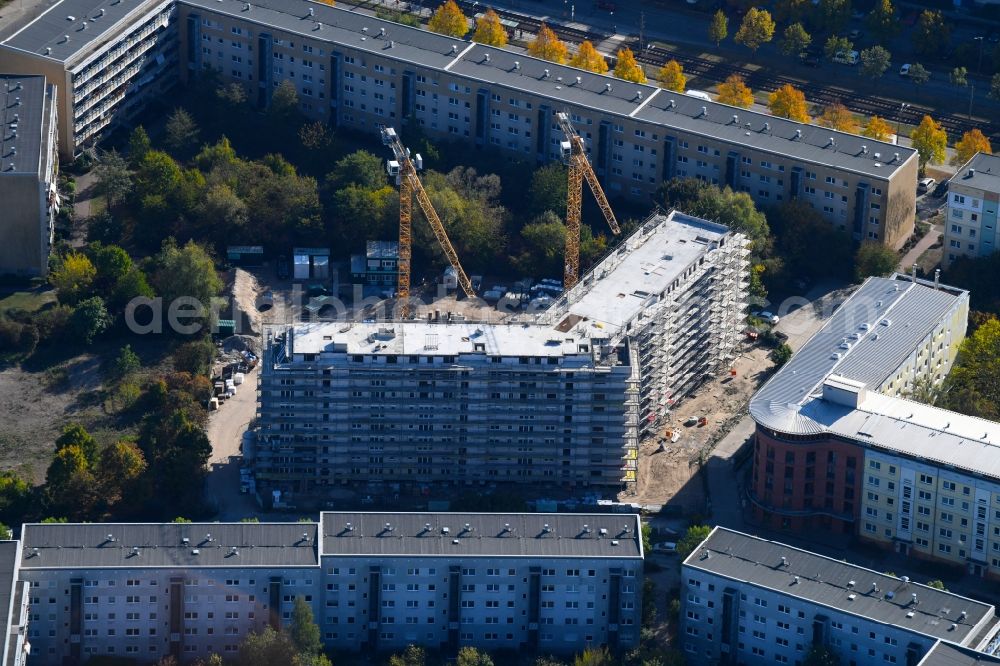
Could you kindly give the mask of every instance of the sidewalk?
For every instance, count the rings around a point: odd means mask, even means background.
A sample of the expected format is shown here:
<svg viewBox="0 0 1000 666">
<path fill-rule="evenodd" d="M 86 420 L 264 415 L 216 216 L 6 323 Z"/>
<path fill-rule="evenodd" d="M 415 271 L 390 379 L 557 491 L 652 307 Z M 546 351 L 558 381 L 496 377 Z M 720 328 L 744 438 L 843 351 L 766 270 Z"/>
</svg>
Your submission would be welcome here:
<svg viewBox="0 0 1000 666">
<path fill-rule="evenodd" d="M 934 226 L 902 259 L 898 267 L 899 272 L 909 274 L 913 266 L 924 252 L 925 252 L 940 239 L 944 229 Z"/>
</svg>

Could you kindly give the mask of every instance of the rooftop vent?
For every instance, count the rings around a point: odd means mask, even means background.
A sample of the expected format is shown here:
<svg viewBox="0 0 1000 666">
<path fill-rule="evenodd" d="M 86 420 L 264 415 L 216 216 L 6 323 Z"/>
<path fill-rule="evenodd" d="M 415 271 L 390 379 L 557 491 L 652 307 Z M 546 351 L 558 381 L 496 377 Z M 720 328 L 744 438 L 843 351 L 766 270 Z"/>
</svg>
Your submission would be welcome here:
<svg viewBox="0 0 1000 666">
<path fill-rule="evenodd" d="M 387 522 L 384 525 L 384 531 L 389 531 L 390 533 L 394 529 L 391 523 Z"/>
<path fill-rule="evenodd" d="M 244 6 L 244 11 L 248 11 L 247 12 L 251 11 L 251 7 L 250 3 L 246 3 Z"/>
<path fill-rule="evenodd" d="M 184 537 L 181 539 L 182 545 L 187 545 L 190 543 L 190 539 L 188 537 Z"/>
<path fill-rule="evenodd" d="M 132 556 L 138 556 L 140 555 L 140 551 L 139 547 L 132 547 L 130 552 Z"/>
<path fill-rule="evenodd" d="M 797 584 L 801 581 L 800 580 L 798 576 L 794 576 L 793 579 L 793 583 L 791 584 Z"/>
<path fill-rule="evenodd" d="M 967 612 L 963 610 L 963 611 L 960 612 L 959 616 L 959 620 L 964 620 L 967 616 Z"/>
<path fill-rule="evenodd" d="M 850 594 L 848 594 L 847 598 L 852 601 L 855 599 L 856 599 L 856 594 L 852 593 Z"/>
<path fill-rule="evenodd" d="M 795 139 L 800 139 L 802 135 L 801 131 L 800 129 L 796 129 L 795 132 Z"/>
<path fill-rule="evenodd" d="M 872 585 L 872 593 L 877 593 L 879 592 L 879 588 L 877 582 L 873 582 Z"/>
<path fill-rule="evenodd" d="M 701 115 L 703 116 L 707 116 L 707 106 L 702 106 L 701 109 Z"/>
<path fill-rule="evenodd" d="M 835 147 L 835 138 L 833 137 L 829 137 L 828 142 L 828 146 Z"/>
<path fill-rule="evenodd" d="M 575 78 L 577 86 L 582 84 L 582 77 L 578 76 Z"/>
<path fill-rule="evenodd" d="M 239 554 L 238 548 L 236 546 L 232 546 L 230 549 L 229 555 L 232 556 L 238 556 Z"/>
<path fill-rule="evenodd" d="M 112 543 L 116 541 L 116 538 L 111 534 L 107 534 L 106 537 L 106 542 L 110 542 Z"/>
<path fill-rule="evenodd" d="M 881 156 L 882 155 L 878 152 L 874 153 L 874 158 L 875 160 L 879 160 Z"/>
<path fill-rule="evenodd" d="M 513 69 L 515 70 L 519 70 L 520 68 L 520 62 L 518 61 L 514 61 Z"/>
<path fill-rule="evenodd" d="M 905 576 L 901 576 L 900 579 L 904 584 L 909 582 L 909 577 L 904 575 Z"/>
<path fill-rule="evenodd" d="M 868 149 L 867 145 L 863 145 L 862 144 L 861 149 L 862 154 L 866 154 L 868 153 Z"/>
<path fill-rule="evenodd" d="M 617 540 L 612 540 L 611 543 L 612 546 L 617 546 L 619 545 L 619 541 Z"/>
<path fill-rule="evenodd" d="M 770 124 L 769 122 L 765 122 L 763 126 L 763 131 L 770 131 Z"/>
<path fill-rule="evenodd" d="M 442 532 L 443 534 L 447 534 L 450 532 L 450 528 L 446 526 L 444 527 L 442 527 Z"/>
<path fill-rule="evenodd" d="M 612 84 L 608 83 L 605 84 L 605 89 L 608 93 L 612 92 Z"/>
<path fill-rule="evenodd" d="M 458 46 L 454 44 L 452 45 L 451 46 L 451 53 L 453 54 L 457 53 L 458 47 Z"/>
<path fill-rule="evenodd" d="M 669 101 L 668 108 L 674 108 L 676 104 L 675 100 L 674 99 L 670 99 Z"/>
<path fill-rule="evenodd" d="M 850 580 L 849 582 L 848 580 L 847 586 L 848 588 L 852 588 L 855 587 L 855 583 L 856 584 L 854 580 Z"/>
<path fill-rule="evenodd" d="M 485 53 L 483 57 L 483 62 L 488 62 L 490 61 L 490 57 L 489 53 Z"/>
<path fill-rule="evenodd" d="M 314 8 L 309 8 L 308 12 L 308 16 L 311 17 L 315 16 L 314 15 Z"/>
<path fill-rule="evenodd" d="M 894 152 L 894 161 L 899 161 L 900 159 L 900 153 L 896 152 L 895 154 Z"/>
<path fill-rule="evenodd" d="M 783 556 L 781 558 L 780 566 L 785 567 L 789 566 L 788 565 L 788 561 L 787 557 Z"/>
<path fill-rule="evenodd" d="M 74 21 L 75 21 L 75 16 L 71 15 L 66 16 L 66 20 L 71 22 Z"/>
<path fill-rule="evenodd" d="M 46 47 L 45 50 L 45 55 L 50 55 L 51 53 L 51 47 Z"/>
<path fill-rule="evenodd" d="M 738 115 L 734 114 L 732 117 L 732 121 L 734 124 L 738 124 L 739 122 Z"/>
<path fill-rule="evenodd" d="M 63 43 L 65 43 L 69 41 L 70 40 L 70 36 L 67 34 L 63 36 Z"/>
<path fill-rule="evenodd" d="M 380 28 L 379 32 L 379 36 L 380 36 L 384 37 L 386 32 L 385 29 L 386 28 Z"/>
<path fill-rule="evenodd" d="M 917 592 L 916 594 L 915 592 L 911 594 L 911 604 L 916 605 L 918 604 Z"/>
<path fill-rule="evenodd" d="M 308 533 L 304 532 L 305 533 L 302 533 L 301 541 L 307 542 L 311 541 Z"/>
<path fill-rule="evenodd" d="M 643 94 L 641 90 L 640 90 L 636 92 L 636 98 L 639 100 L 643 99 Z"/>
<path fill-rule="evenodd" d="M 191 550 L 191 554 L 194 556 L 196 556 L 200 554 L 200 550 L 196 548 Z"/>
<path fill-rule="evenodd" d="M 551 530 L 550 525 L 547 523 L 543 525 L 543 533 L 549 533 Z"/>
<path fill-rule="evenodd" d="M 913 611 L 908 611 L 906 614 L 907 619 L 908 618 L 910 618 L 914 617 L 914 613 Z"/>
<path fill-rule="evenodd" d="M 352 523 L 351 522 L 347 522 L 345 527 L 346 531 L 353 531 L 354 529 L 354 527 Z"/>
<path fill-rule="evenodd" d="M 548 78 L 550 75 L 550 70 L 548 69 L 544 69 L 543 72 L 543 78 Z"/>
<path fill-rule="evenodd" d="M 971 178 L 975 176 L 975 169 L 973 168 L 969 168 L 967 174 L 967 178 Z"/>
</svg>

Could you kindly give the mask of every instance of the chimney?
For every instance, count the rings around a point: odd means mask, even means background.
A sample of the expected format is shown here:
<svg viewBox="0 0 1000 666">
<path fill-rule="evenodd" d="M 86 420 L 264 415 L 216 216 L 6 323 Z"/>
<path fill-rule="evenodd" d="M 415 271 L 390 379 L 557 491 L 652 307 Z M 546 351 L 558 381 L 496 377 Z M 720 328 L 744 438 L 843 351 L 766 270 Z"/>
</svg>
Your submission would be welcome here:
<svg viewBox="0 0 1000 666">
<path fill-rule="evenodd" d="M 941 270 L 939 269 L 935 269 L 934 282 L 934 286 L 935 290 L 939 289 L 940 284 L 939 283 L 940 276 Z"/>
<path fill-rule="evenodd" d="M 911 274 L 912 282 L 916 283 L 917 277 L 917 270 L 918 266 L 915 262 L 911 268 Z"/>
<path fill-rule="evenodd" d="M 975 170 L 974 168 L 970 168 L 969 170 L 968 168 L 967 178 L 971 178 L 975 176 Z"/>
</svg>

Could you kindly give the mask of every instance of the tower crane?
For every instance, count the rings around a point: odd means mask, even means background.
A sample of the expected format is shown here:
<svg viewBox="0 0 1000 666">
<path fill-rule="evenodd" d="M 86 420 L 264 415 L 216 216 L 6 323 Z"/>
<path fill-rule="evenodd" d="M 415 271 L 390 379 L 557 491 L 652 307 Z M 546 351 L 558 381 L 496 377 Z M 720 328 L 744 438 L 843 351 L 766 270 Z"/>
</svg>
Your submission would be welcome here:
<svg viewBox="0 0 1000 666">
<path fill-rule="evenodd" d="M 580 232 L 581 227 L 582 183 L 585 179 L 613 234 L 618 235 L 621 231 L 610 205 L 587 157 L 583 140 L 576 131 L 567 112 L 558 112 L 555 117 L 567 140 L 560 143 L 561 152 L 568 167 L 568 181 L 564 280 L 564 288 L 568 290 L 577 284 L 579 277 Z"/>
<path fill-rule="evenodd" d="M 458 284 L 469 298 L 475 295 L 471 282 L 461 265 L 457 254 L 436 211 L 417 174 L 422 167 L 422 157 L 418 154 L 411 160 L 409 150 L 405 148 L 394 129 L 390 127 L 380 127 L 382 143 L 392 149 L 395 159 L 387 161 L 387 172 L 396 178 L 400 193 L 398 271 L 397 294 L 401 307 L 401 317 L 408 318 L 410 314 L 409 292 L 412 245 L 412 199 L 414 194 L 440 245 L 457 276 Z"/>
</svg>

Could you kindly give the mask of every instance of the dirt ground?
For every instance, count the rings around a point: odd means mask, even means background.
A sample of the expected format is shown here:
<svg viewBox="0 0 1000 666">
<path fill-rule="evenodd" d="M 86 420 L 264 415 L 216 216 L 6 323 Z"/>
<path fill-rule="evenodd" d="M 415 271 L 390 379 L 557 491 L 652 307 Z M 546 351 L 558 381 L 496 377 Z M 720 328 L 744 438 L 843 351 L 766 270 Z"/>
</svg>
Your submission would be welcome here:
<svg viewBox="0 0 1000 666">
<path fill-rule="evenodd" d="M 768 349 L 753 347 L 743 353 L 730 367 L 736 371 L 735 377 L 730 375 L 727 368 L 725 375 L 706 383 L 677 406 L 657 437 L 649 437 L 640 446 L 637 485 L 634 495 L 627 492 L 621 495 L 622 501 L 644 504 L 664 504 L 668 501 L 694 511 L 704 503 L 704 489 L 697 477 L 699 454 L 713 439 L 721 435 L 729 422 L 741 415 L 751 395 L 756 391 L 765 372 L 773 364 L 767 357 Z M 690 417 L 698 418 L 707 417 L 706 425 L 689 427 L 682 424 Z M 680 433 L 680 439 L 675 443 L 671 443 L 666 431 Z M 660 441 L 664 441 L 665 451 L 659 451 Z"/>
</svg>

